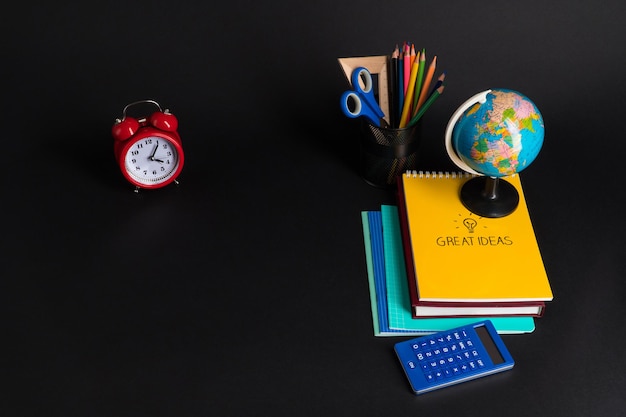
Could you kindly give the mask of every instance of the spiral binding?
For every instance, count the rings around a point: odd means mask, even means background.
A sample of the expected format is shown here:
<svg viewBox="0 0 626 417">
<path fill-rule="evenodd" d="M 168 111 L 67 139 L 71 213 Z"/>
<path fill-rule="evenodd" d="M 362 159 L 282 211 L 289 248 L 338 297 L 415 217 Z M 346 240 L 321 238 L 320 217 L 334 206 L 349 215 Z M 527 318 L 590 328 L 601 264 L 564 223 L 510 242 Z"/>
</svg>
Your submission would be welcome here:
<svg viewBox="0 0 626 417">
<path fill-rule="evenodd" d="M 470 178 L 478 176 L 478 175 L 462 171 L 451 171 L 453 172 L 445 171 L 427 171 L 407 170 L 406 173 L 407 178 L 428 178 L 433 179 L 444 178 L 448 179 L 449 178 Z"/>
<path fill-rule="evenodd" d="M 471 178 L 483 176 L 478 174 L 469 173 L 464 171 L 456 171 L 451 172 L 447 171 L 436 171 L 410 170 L 406 170 L 405 174 L 407 178 L 417 178 L 436 179 L 447 178 L 445 179 L 466 178 Z M 520 173 L 515 173 L 503 178 L 512 177 L 518 176 Z"/>
</svg>

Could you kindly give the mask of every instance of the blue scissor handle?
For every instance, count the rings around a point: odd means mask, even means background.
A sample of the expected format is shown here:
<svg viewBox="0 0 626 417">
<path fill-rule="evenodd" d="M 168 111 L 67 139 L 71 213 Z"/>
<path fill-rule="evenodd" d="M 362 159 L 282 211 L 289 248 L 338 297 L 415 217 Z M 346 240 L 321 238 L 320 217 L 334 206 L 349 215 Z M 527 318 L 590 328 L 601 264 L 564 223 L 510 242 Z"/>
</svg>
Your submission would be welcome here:
<svg viewBox="0 0 626 417">
<path fill-rule="evenodd" d="M 345 91 L 341 97 L 341 107 L 345 115 L 351 118 L 354 118 L 362 116 L 367 118 L 369 122 L 380 128 L 380 119 L 378 115 L 364 100 L 360 94 L 354 91 Z"/>
<path fill-rule="evenodd" d="M 340 104 L 343 111 L 346 116 L 353 118 L 364 116 L 374 125 L 380 127 L 384 114 L 375 99 L 373 91 L 373 84 L 370 72 L 365 67 L 357 67 L 352 74 L 352 84 L 355 91 L 347 91 L 343 93 Z M 364 87 L 361 87 L 360 80 L 363 79 Z"/>
<path fill-rule="evenodd" d="M 353 88 L 363 96 L 364 96 L 365 100 L 372 110 L 377 114 L 379 118 L 384 118 L 384 113 L 376 101 L 373 89 L 373 82 L 371 74 L 367 68 L 363 67 L 358 67 L 352 72 L 351 80 Z M 363 81 L 365 87 L 361 87 L 361 80 Z"/>
</svg>

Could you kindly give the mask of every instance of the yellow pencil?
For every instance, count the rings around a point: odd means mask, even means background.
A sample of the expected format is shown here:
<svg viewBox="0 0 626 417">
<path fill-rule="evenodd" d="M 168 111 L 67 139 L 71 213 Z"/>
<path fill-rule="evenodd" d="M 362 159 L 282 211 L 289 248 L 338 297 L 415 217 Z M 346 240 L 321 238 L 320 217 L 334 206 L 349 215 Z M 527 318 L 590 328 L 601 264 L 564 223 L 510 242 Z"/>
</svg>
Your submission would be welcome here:
<svg viewBox="0 0 626 417">
<path fill-rule="evenodd" d="M 415 62 L 411 69 L 409 81 L 407 89 L 407 95 L 405 99 L 401 115 L 399 127 L 404 128 L 408 122 L 410 118 L 412 112 L 412 108 L 414 89 L 418 71 L 418 66 Z M 417 62 L 417 57 L 414 61 Z"/>
<path fill-rule="evenodd" d="M 437 56 L 434 56 L 424 80 L 416 107 L 414 108 L 413 112 L 414 116 L 416 113 L 424 103 L 428 97 L 428 91 L 433 78 L 436 67 Z"/>
</svg>

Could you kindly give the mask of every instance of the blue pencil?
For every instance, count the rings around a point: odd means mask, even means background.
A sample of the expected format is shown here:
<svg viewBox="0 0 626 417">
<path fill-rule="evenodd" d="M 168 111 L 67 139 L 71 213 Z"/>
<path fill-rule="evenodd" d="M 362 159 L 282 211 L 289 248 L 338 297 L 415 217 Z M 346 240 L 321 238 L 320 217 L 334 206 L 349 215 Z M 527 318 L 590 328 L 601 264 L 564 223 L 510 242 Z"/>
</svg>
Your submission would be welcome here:
<svg viewBox="0 0 626 417">
<path fill-rule="evenodd" d="M 430 94 L 429 92 L 429 97 L 440 87 L 443 85 L 445 79 L 446 73 L 446 71 L 444 71 L 439 77 L 436 83 L 431 90 Z"/>
</svg>

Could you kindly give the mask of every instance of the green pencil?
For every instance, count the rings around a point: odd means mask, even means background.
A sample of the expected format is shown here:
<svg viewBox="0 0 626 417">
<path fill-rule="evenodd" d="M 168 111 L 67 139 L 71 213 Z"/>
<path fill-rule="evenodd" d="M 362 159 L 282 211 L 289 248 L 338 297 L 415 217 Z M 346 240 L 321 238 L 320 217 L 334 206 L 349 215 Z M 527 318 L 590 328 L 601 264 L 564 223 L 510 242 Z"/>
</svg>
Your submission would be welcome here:
<svg viewBox="0 0 626 417">
<path fill-rule="evenodd" d="M 417 106 L 419 96 L 421 92 L 424 77 L 425 67 L 425 49 L 423 49 L 419 56 L 419 60 L 418 64 L 419 64 L 417 77 L 415 85 L 415 90 L 413 96 L 412 110 L 413 108 L 414 110 Z"/>
<path fill-rule="evenodd" d="M 443 92 L 445 86 L 443 84 L 433 92 L 430 96 L 424 103 L 415 115 L 409 122 L 406 127 L 410 127 L 416 124 L 423 115 L 433 103 Z"/>
</svg>

